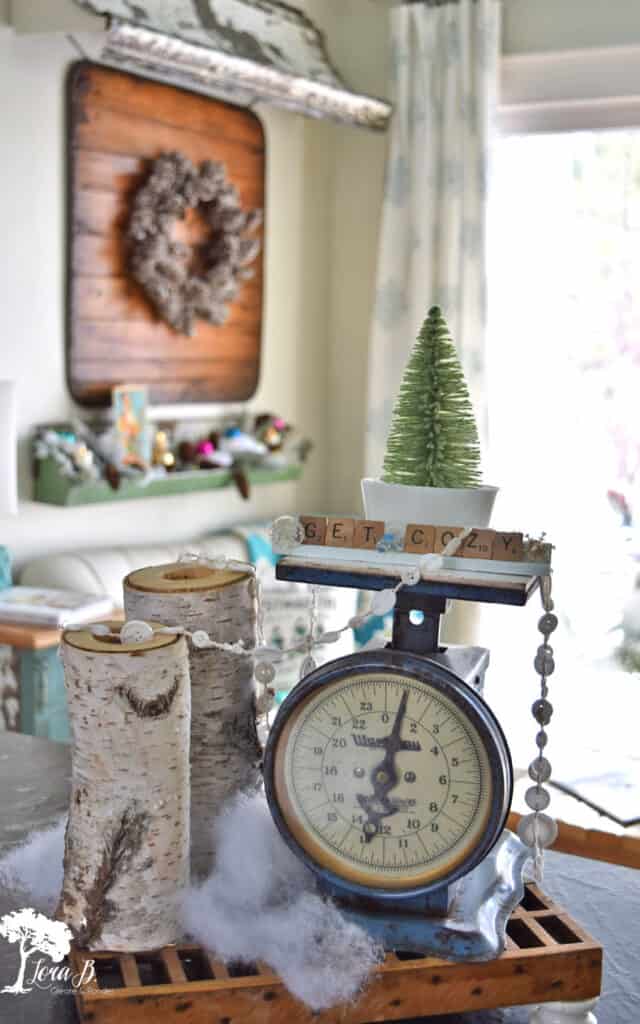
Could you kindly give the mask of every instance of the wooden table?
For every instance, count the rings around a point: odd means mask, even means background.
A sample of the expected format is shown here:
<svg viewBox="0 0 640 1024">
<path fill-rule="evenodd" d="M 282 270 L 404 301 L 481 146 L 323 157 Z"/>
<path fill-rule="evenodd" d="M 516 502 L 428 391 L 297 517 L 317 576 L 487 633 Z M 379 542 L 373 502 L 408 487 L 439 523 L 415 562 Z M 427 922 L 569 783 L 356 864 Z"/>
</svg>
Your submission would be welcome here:
<svg viewBox="0 0 640 1024">
<path fill-rule="evenodd" d="M 586 928 L 611 949 L 612 957 L 598 1016 L 599 1024 L 637 1024 L 637 1007 L 640 1003 L 640 984 L 637 971 L 637 954 L 630 930 L 634 921 L 640 920 L 640 876 L 628 869 L 552 854 L 548 858 L 546 887 L 564 900 Z M 31 737 L 0 733 L 0 851 L 17 844 L 34 828 L 41 828 L 55 820 L 66 809 L 69 771 L 69 748 Z M 53 995 L 47 991 L 34 991 L 24 996 L 0 995 L 0 1021 L 4 1024 L 69 1024 L 77 1021 L 73 997 L 67 994 Z M 525 1008 L 428 1018 L 431 1024 L 526 1024 L 528 1015 Z M 16 948 L 0 938 L 0 987 L 14 979 L 16 968 Z M 0 915 L 24 905 L 15 895 L 0 887 Z"/>
</svg>

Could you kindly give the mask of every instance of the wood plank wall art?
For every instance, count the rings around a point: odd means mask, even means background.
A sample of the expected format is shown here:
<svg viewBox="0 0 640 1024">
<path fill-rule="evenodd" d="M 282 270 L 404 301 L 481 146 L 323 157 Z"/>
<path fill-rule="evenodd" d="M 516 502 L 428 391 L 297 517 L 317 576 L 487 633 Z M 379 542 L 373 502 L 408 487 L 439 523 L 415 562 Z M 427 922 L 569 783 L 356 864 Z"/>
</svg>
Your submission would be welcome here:
<svg viewBox="0 0 640 1024">
<path fill-rule="evenodd" d="M 250 398 L 257 386 L 260 356 L 263 274 L 262 249 L 252 264 L 253 278 L 242 282 L 238 296 L 230 305 L 227 321 L 219 327 L 198 319 L 193 337 L 177 332 L 159 317 L 146 296 L 128 273 L 125 232 L 132 196 L 145 179 L 152 158 L 177 150 L 197 165 L 208 159 L 224 163 L 228 180 L 238 188 L 243 209 L 264 208 L 265 143 L 261 122 L 249 110 L 84 61 L 72 66 L 68 86 L 69 157 L 69 223 L 67 372 L 70 392 L 84 406 L 109 405 L 111 386 L 123 383 L 147 385 L 152 402 L 241 401 Z M 197 248 L 209 230 L 196 210 L 191 210 L 175 226 L 175 238 Z"/>
</svg>

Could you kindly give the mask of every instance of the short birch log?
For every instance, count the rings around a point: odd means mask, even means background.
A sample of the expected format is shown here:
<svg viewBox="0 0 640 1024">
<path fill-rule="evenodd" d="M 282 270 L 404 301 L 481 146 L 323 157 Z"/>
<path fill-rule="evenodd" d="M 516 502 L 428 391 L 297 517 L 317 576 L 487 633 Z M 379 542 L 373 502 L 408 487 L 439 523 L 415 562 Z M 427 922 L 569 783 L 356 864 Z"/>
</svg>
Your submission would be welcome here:
<svg viewBox="0 0 640 1024">
<path fill-rule="evenodd" d="M 183 637 L 156 635 L 140 646 L 95 637 L 87 630 L 65 631 L 61 647 L 72 736 L 72 774 L 69 818 L 65 838 L 64 879 L 58 914 L 69 926 L 80 946 L 118 951 L 146 950 L 177 941 L 182 935 L 179 923 L 180 898 L 189 880 L 189 760 L 190 694 L 187 644 Z M 121 624 L 109 623 L 115 633 Z"/>
<path fill-rule="evenodd" d="M 210 649 L 196 649 L 189 640 L 192 711 L 191 738 L 191 870 L 194 877 L 203 876 L 212 866 L 214 850 L 212 824 L 225 801 L 241 790 L 254 789 L 259 783 L 262 751 L 257 737 L 253 657 Z M 204 629 L 212 640 L 254 648 L 256 635 L 255 582 L 252 574 L 210 568 L 206 566 L 175 564 L 144 568 L 128 575 L 124 581 L 125 612 L 128 619 L 156 620 L 168 625 L 184 626 L 191 631 Z"/>
</svg>

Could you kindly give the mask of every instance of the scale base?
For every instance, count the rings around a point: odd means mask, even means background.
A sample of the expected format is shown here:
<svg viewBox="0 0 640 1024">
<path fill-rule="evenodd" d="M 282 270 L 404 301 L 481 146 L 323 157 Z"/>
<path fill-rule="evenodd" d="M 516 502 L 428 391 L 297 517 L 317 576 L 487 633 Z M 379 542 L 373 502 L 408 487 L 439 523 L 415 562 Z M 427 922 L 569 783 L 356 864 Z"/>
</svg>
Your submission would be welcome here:
<svg viewBox="0 0 640 1024">
<path fill-rule="evenodd" d="M 348 918 L 362 927 L 387 950 L 418 953 L 458 961 L 485 961 L 499 957 L 505 949 L 507 920 L 522 899 L 524 891 L 524 868 L 532 853 L 512 832 L 505 831 L 486 858 L 453 888 L 453 896 L 447 909 L 441 916 L 416 912 L 409 903 L 404 911 L 397 906 L 377 912 L 366 906 L 341 905 L 341 909 Z"/>
</svg>

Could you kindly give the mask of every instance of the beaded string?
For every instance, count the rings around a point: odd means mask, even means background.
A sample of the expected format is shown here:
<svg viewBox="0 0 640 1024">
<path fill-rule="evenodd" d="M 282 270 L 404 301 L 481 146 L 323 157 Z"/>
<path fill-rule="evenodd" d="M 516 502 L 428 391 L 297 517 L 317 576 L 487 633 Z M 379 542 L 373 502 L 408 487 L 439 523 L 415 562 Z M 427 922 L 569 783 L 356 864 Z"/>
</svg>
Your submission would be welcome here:
<svg viewBox="0 0 640 1024">
<path fill-rule="evenodd" d="M 402 567 L 399 581 L 395 586 L 375 593 L 367 610 L 353 616 L 337 630 L 318 632 L 318 587 L 311 587 L 308 633 L 302 640 L 284 649 L 267 646 L 264 634 L 264 607 L 261 583 L 252 564 L 224 556 L 207 557 L 196 551 L 190 550 L 179 555 L 178 562 L 204 565 L 217 569 L 227 569 L 251 574 L 254 580 L 256 609 L 256 646 L 245 646 L 239 642 L 231 644 L 215 641 L 202 629 L 191 631 L 181 625 L 153 627 L 143 620 L 129 620 L 124 622 L 119 632 L 113 632 L 106 624 L 72 627 L 76 630 L 88 629 L 96 638 L 109 639 L 128 644 L 143 644 L 156 635 L 186 635 L 196 649 L 214 649 L 241 656 L 252 656 L 254 661 L 254 677 L 263 690 L 258 699 L 258 709 L 261 714 L 269 711 L 275 695 L 272 687 L 276 674 L 275 665 L 289 656 L 301 653 L 305 655 L 301 665 L 300 678 L 315 670 L 316 664 L 313 653 L 315 647 L 338 642 L 343 633 L 350 629 L 359 628 L 371 618 L 386 615 L 395 605 L 398 590 L 403 586 L 414 586 L 421 578 L 419 567 Z"/>
<path fill-rule="evenodd" d="M 543 637 L 543 643 L 538 646 L 533 666 L 540 677 L 540 695 L 532 705 L 531 712 L 539 727 L 535 738 L 537 754 L 529 766 L 528 773 L 534 784 L 528 788 L 525 794 L 525 802 L 532 812 L 522 817 L 517 828 L 519 838 L 533 850 L 533 872 L 536 883 L 542 882 L 544 849 L 552 845 L 558 834 L 557 824 L 552 817 L 544 813 L 550 802 L 550 793 L 544 786 L 551 776 L 551 764 L 543 754 L 548 742 L 548 735 L 546 730 L 553 713 L 553 707 L 548 698 L 548 677 L 553 673 L 555 666 L 553 650 L 548 641 L 551 634 L 558 627 L 558 617 L 553 613 L 554 603 L 551 597 L 551 575 L 540 577 L 540 591 L 543 609 L 543 614 L 538 622 L 538 629 Z"/>
</svg>

